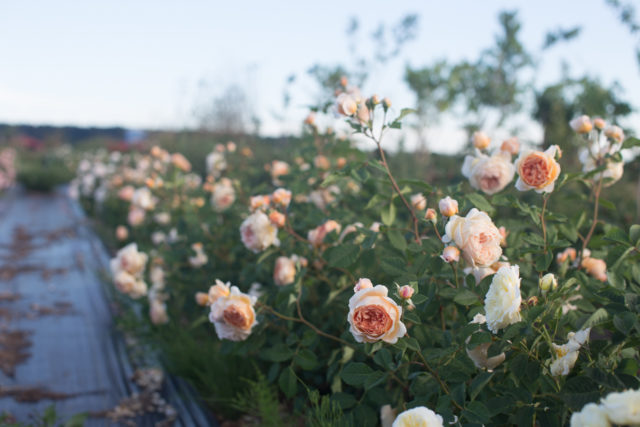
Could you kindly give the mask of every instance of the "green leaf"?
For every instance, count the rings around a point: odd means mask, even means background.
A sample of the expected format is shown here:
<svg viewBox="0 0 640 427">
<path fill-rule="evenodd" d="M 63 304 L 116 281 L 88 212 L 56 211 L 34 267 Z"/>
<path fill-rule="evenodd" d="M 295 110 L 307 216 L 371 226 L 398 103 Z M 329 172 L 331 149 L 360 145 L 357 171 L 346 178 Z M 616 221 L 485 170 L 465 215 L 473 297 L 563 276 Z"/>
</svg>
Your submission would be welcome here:
<svg viewBox="0 0 640 427">
<path fill-rule="evenodd" d="M 475 377 L 471 383 L 469 390 L 470 400 L 474 400 L 486 385 L 491 380 L 495 373 L 494 372 L 488 373 L 490 372 L 482 372 Z"/>
<path fill-rule="evenodd" d="M 264 359 L 275 362 L 282 362 L 290 359 L 294 355 L 294 351 L 284 344 L 282 343 L 262 351 L 261 355 Z"/>
<path fill-rule="evenodd" d="M 536 270 L 540 272 L 544 272 L 548 270 L 551 263 L 553 259 L 553 255 L 551 251 L 549 251 L 544 254 L 541 254 L 536 257 L 535 264 Z"/>
<path fill-rule="evenodd" d="M 627 139 L 623 142 L 622 149 L 629 149 L 631 148 L 640 146 L 640 139 L 632 137 L 631 137 Z"/>
<path fill-rule="evenodd" d="M 537 234 L 529 233 L 522 235 L 523 240 L 531 244 L 536 246 L 543 247 L 544 245 L 544 241 L 543 237 Z"/>
<path fill-rule="evenodd" d="M 617 227 L 611 227 L 611 229 L 609 229 L 605 235 L 605 239 L 621 243 L 628 245 L 629 241 L 626 233 L 619 228 Z"/>
<path fill-rule="evenodd" d="M 624 312 L 622 313 L 618 313 L 614 315 L 613 322 L 614 326 L 621 332 L 626 335 L 629 335 L 637 320 L 637 315 L 630 312 Z"/>
<path fill-rule="evenodd" d="M 617 208 L 615 204 L 613 202 L 600 198 L 599 200 L 599 204 L 604 207 L 610 210 L 614 210 L 613 211 L 617 210 Z"/>
<path fill-rule="evenodd" d="M 383 208 L 381 212 L 381 219 L 384 225 L 391 226 L 395 220 L 396 216 L 396 208 L 393 202 L 392 200 L 387 208 Z"/>
<path fill-rule="evenodd" d="M 640 225 L 636 224 L 635 224 L 630 227 L 629 236 L 631 243 L 635 246 L 639 246 L 640 244 Z"/>
<path fill-rule="evenodd" d="M 405 251 L 407 248 L 407 243 L 405 238 L 403 234 L 400 230 L 396 229 L 389 228 L 387 231 L 387 235 L 392 246 L 401 251 Z"/>
<path fill-rule="evenodd" d="M 603 308 L 600 308 L 594 312 L 581 327 L 582 330 L 588 327 L 592 327 L 599 324 L 603 323 L 607 320 L 609 316 L 607 311 Z"/>
<path fill-rule="evenodd" d="M 624 290 L 626 287 L 626 283 L 623 277 L 622 277 L 618 274 L 612 271 L 611 271 L 607 273 L 607 279 L 610 285 L 617 289 Z"/>
<path fill-rule="evenodd" d="M 347 243 L 329 248 L 325 251 L 325 256 L 328 262 L 331 267 L 345 268 L 355 263 L 359 255 L 360 250 L 360 246 L 350 243 Z"/>
<path fill-rule="evenodd" d="M 312 370 L 318 367 L 318 360 L 316 355 L 311 350 L 304 348 L 299 351 L 294 358 L 294 362 L 304 370 Z"/>
<path fill-rule="evenodd" d="M 472 305 L 481 301 L 480 297 L 476 294 L 470 290 L 462 289 L 455 295 L 454 300 L 458 304 L 466 306 Z"/>
<path fill-rule="evenodd" d="M 473 205 L 480 210 L 488 213 L 492 213 L 495 210 L 491 204 L 481 195 L 477 193 L 472 193 L 465 196 L 471 203 Z"/>
<path fill-rule="evenodd" d="M 81 414 L 76 414 L 71 417 L 70 419 L 65 422 L 63 426 L 66 427 L 83 427 L 85 424 L 88 417 L 88 415 L 84 413 L 79 413 Z"/>
<path fill-rule="evenodd" d="M 407 337 L 403 339 L 407 345 L 407 347 L 417 352 L 421 351 L 420 350 L 420 346 L 419 343 L 415 338 Z"/>
<path fill-rule="evenodd" d="M 295 374 L 290 366 L 283 370 L 279 377 L 278 382 L 279 386 L 282 391 L 288 398 L 292 398 L 296 395 L 297 389 L 297 379 Z"/>
<path fill-rule="evenodd" d="M 491 415 L 489 410 L 484 404 L 479 401 L 473 401 L 468 403 L 462 413 L 462 417 L 468 421 L 474 423 L 485 424 L 489 422 Z"/>
<path fill-rule="evenodd" d="M 373 358 L 374 362 L 378 364 L 381 367 L 385 369 L 393 369 L 393 359 L 391 354 L 389 350 L 385 348 L 383 348 L 376 352 Z"/>
<path fill-rule="evenodd" d="M 359 362 L 351 362 L 342 369 L 341 376 L 342 380 L 346 383 L 350 385 L 357 386 L 363 386 L 367 379 L 374 371 L 367 365 L 363 363 Z"/>
</svg>

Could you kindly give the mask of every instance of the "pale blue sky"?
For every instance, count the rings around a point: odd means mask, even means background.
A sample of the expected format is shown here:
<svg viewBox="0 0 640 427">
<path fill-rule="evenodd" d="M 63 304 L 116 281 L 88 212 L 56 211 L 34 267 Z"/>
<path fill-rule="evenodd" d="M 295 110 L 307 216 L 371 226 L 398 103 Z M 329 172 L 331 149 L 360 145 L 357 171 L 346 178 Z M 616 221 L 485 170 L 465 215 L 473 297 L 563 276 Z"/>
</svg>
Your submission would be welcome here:
<svg viewBox="0 0 640 427">
<path fill-rule="evenodd" d="M 393 23 L 406 13 L 414 12 L 420 15 L 419 37 L 408 45 L 399 59 L 373 75 L 364 91 L 389 96 L 397 106 L 411 106 L 413 100 L 401 77 L 406 63 L 418 66 L 443 57 L 450 59 L 474 58 L 480 50 L 490 45 L 497 30 L 497 13 L 503 9 L 518 9 L 523 26 L 523 39 L 530 48 L 538 50 L 546 30 L 582 24 L 584 30 L 578 41 L 554 49 L 545 59 L 538 77 L 539 82 L 552 81 L 560 75 L 560 60 L 567 60 L 576 76 L 588 71 L 608 82 L 619 80 L 631 101 L 637 104 L 640 93 L 640 75 L 634 56 L 635 41 L 619 23 L 615 14 L 602 0 L 472 1 L 383 1 L 373 0 L 304 2 L 300 1 L 112 1 L 99 2 L 75 1 L 4 1 L 0 7 L 0 122 L 14 122 L 93 125 L 120 125 L 133 127 L 176 128 L 193 124 L 193 108 L 197 102 L 235 82 L 249 89 L 266 134 L 296 131 L 305 112 L 303 106 L 313 98 L 313 84 L 304 80 L 295 86 L 293 106 L 287 113 L 290 120 L 283 124 L 272 117 L 271 111 L 279 111 L 285 78 L 292 73 L 303 74 L 314 62 L 339 63 L 349 55 L 344 34 L 350 16 L 357 16 L 366 32 L 372 32 L 379 22 Z M 203 79 L 210 85 L 206 92 L 198 85 Z"/>
</svg>

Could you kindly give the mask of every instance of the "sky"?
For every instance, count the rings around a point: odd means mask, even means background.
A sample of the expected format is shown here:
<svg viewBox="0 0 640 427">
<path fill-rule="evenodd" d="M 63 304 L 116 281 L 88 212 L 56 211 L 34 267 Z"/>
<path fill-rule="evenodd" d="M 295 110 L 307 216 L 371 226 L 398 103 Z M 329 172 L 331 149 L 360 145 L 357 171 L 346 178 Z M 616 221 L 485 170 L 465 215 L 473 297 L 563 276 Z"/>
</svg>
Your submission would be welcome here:
<svg viewBox="0 0 640 427">
<path fill-rule="evenodd" d="M 315 63 L 338 64 L 350 61 L 345 31 L 352 16 L 358 17 L 364 34 L 372 32 L 380 23 L 393 24 L 409 12 L 420 15 L 418 35 L 393 62 L 373 72 L 362 92 L 389 96 L 395 106 L 412 106 L 415 100 L 402 79 L 405 65 L 418 67 L 443 58 L 453 61 L 476 58 L 481 50 L 490 46 L 498 29 L 497 14 L 502 10 L 519 10 L 524 44 L 535 52 L 539 50 L 547 30 L 581 25 L 583 30 L 577 41 L 556 47 L 545 55 L 536 78 L 538 85 L 559 79 L 562 61 L 570 65 L 574 77 L 588 72 L 608 84 L 618 80 L 630 102 L 639 105 L 640 73 L 634 56 L 635 40 L 619 22 L 615 12 L 602 0 L 527 1 L 483 0 L 435 1 L 326 0 L 321 2 L 283 1 L 171 1 L 153 0 L 93 2 L 36 0 L 3 2 L 0 6 L 0 122 L 65 125 L 120 126 L 135 128 L 178 129 L 195 125 L 194 110 L 203 102 L 221 94 L 229 85 L 241 85 L 250 96 L 251 105 L 262 122 L 261 132 L 267 136 L 297 132 L 317 89 L 304 73 Z M 430 130 L 435 150 L 445 151 L 461 144 L 462 134 L 455 123 L 446 121 Z M 282 96 L 286 78 L 293 73 L 300 77 L 292 88 L 292 107 L 283 111 Z M 640 131 L 638 113 L 625 124 Z M 540 136 L 534 125 L 529 132 L 532 139 Z M 364 41 L 360 48 L 371 53 L 372 46 Z"/>
</svg>

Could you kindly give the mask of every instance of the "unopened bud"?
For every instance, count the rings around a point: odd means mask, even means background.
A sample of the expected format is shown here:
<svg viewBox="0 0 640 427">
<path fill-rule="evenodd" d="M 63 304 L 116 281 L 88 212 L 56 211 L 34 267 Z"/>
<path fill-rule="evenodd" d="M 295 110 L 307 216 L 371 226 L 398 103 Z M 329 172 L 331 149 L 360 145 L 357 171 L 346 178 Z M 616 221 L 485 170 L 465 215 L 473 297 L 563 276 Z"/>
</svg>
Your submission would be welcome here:
<svg viewBox="0 0 640 427">
<path fill-rule="evenodd" d="M 540 278 L 539 282 L 539 286 L 542 292 L 545 293 L 549 291 L 550 290 L 554 290 L 557 288 L 558 284 L 557 279 L 554 274 L 550 273 L 549 273 Z"/>
<path fill-rule="evenodd" d="M 415 291 L 412 287 L 408 285 L 403 285 L 405 286 L 400 287 L 398 291 L 398 294 L 401 298 L 406 300 L 411 298 L 413 295 Z"/>
<path fill-rule="evenodd" d="M 490 145 L 490 141 L 491 141 L 487 134 L 484 134 L 486 133 L 480 131 L 476 131 L 472 136 L 472 141 L 475 148 L 480 149 L 480 150 L 485 149 Z"/>
<path fill-rule="evenodd" d="M 440 212 L 443 216 L 450 217 L 458 213 L 458 202 L 454 199 L 448 196 L 439 201 L 439 208 Z"/>
<path fill-rule="evenodd" d="M 449 246 L 445 247 L 441 256 L 441 257 L 445 262 L 449 263 L 454 262 L 458 262 L 460 257 L 460 252 L 458 248 L 454 246 Z"/>
</svg>

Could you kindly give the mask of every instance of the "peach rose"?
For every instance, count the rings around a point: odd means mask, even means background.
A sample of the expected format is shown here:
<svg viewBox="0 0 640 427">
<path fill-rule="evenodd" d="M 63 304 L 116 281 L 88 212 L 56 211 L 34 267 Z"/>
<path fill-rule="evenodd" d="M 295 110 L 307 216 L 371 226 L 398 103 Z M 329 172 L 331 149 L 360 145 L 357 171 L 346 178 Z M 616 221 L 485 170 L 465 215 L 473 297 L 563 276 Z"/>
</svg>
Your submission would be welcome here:
<svg viewBox="0 0 640 427">
<path fill-rule="evenodd" d="M 330 168 L 330 162 L 328 158 L 326 156 L 322 155 L 317 155 L 314 159 L 314 166 L 319 169 L 326 170 Z"/>
<path fill-rule="evenodd" d="M 349 312 L 347 318 L 350 325 L 350 331 L 357 342 L 375 342 L 381 340 L 390 344 L 394 344 L 402 337 L 406 334 L 406 328 L 404 324 L 401 320 L 402 308 L 387 296 L 389 291 L 386 286 L 378 285 L 374 287 L 362 289 L 355 293 L 349 300 Z"/>
<path fill-rule="evenodd" d="M 256 298 L 241 292 L 236 286 L 232 286 L 230 292 L 227 296 L 218 298 L 211 306 L 211 311 L 209 315 L 209 320 L 213 323 L 219 339 L 227 339 L 233 341 L 241 341 L 246 340 L 251 333 L 252 328 L 257 324 L 256 319 L 255 311 L 253 307 Z"/>
<path fill-rule="evenodd" d="M 286 222 L 286 217 L 285 215 L 278 211 L 271 211 L 269 214 L 269 219 L 272 224 L 279 228 L 285 227 L 284 226 Z"/>
<path fill-rule="evenodd" d="M 432 208 L 428 208 L 425 213 L 425 218 L 426 220 L 434 222 L 436 220 L 437 216 L 437 215 L 436 211 Z"/>
<path fill-rule="evenodd" d="M 502 238 L 499 231 L 490 218 L 486 213 L 473 208 L 465 217 L 456 216 L 451 217 L 445 228 L 445 234 L 441 240 L 445 243 L 454 242 L 458 248 L 462 250 L 464 259 L 473 267 L 485 267 L 496 263 L 502 254 L 502 250 L 500 244 Z"/>
<path fill-rule="evenodd" d="M 267 195 L 259 195 L 255 196 L 250 197 L 250 209 L 253 211 L 264 208 L 268 207 L 270 204 L 270 197 Z"/>
<path fill-rule="evenodd" d="M 516 183 L 516 188 L 521 191 L 526 191 L 532 189 L 539 193 L 549 193 L 554 190 L 555 182 L 560 173 L 560 166 L 555 159 L 558 147 L 555 144 L 543 152 L 539 151 L 526 151 L 522 153 L 516 161 L 515 164 L 519 177 Z"/>
<path fill-rule="evenodd" d="M 604 260 L 589 257 L 584 257 L 581 263 L 581 267 L 585 269 L 587 273 L 591 275 L 597 279 L 603 281 L 607 281 L 607 276 L 606 272 L 607 268 L 606 263 Z"/>
<path fill-rule="evenodd" d="M 575 261 L 577 254 L 576 250 L 573 248 L 568 248 L 564 250 L 564 251 L 557 254 L 556 259 L 558 263 L 562 263 L 569 259 L 572 261 Z"/>
<path fill-rule="evenodd" d="M 289 164 L 283 161 L 277 160 L 273 160 L 270 166 L 272 180 L 275 185 L 280 185 L 279 177 L 289 174 L 290 170 Z"/>
<path fill-rule="evenodd" d="M 150 319 L 154 325 L 158 325 L 165 324 L 169 322 L 169 318 L 167 313 L 166 304 L 160 299 L 155 298 L 150 300 Z"/>
<path fill-rule="evenodd" d="M 495 194 L 505 188 L 512 180 L 515 174 L 515 168 L 510 159 L 510 155 L 502 151 L 491 156 L 480 153 L 475 157 L 471 156 L 466 156 L 462 167 L 462 172 L 463 176 L 467 177 L 472 187 L 480 190 L 489 195 Z"/>
<path fill-rule="evenodd" d="M 123 270 L 119 270 L 116 275 L 115 273 L 114 280 L 114 284 L 117 290 L 122 293 L 129 295 L 131 298 L 136 299 L 141 297 L 147 294 L 147 285 L 144 281 L 137 277 Z"/>
<path fill-rule="evenodd" d="M 171 160 L 172 164 L 183 171 L 188 172 L 191 170 L 191 165 L 189 161 L 180 153 L 173 153 L 171 156 Z"/>
<path fill-rule="evenodd" d="M 373 285 L 370 279 L 366 278 L 360 278 L 356 283 L 354 287 L 354 294 L 363 289 L 372 288 L 373 288 Z"/>
<path fill-rule="evenodd" d="M 311 243 L 313 247 L 318 247 L 322 245 L 326 236 L 332 231 L 336 231 L 336 233 L 340 233 L 342 226 L 334 220 L 327 220 L 326 222 L 312 230 L 309 231 L 307 238 Z"/>
<path fill-rule="evenodd" d="M 283 188 L 278 188 L 273 192 L 271 196 L 271 200 L 274 204 L 279 205 L 283 207 L 288 207 L 291 201 L 292 195 L 291 191 L 287 190 Z"/>
<path fill-rule="evenodd" d="M 132 185 L 128 185 L 123 187 L 118 191 L 118 197 L 122 200 L 129 202 L 132 200 L 135 189 Z"/>
</svg>

